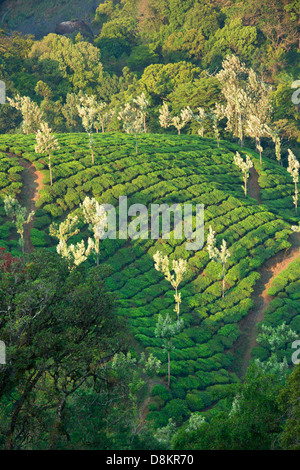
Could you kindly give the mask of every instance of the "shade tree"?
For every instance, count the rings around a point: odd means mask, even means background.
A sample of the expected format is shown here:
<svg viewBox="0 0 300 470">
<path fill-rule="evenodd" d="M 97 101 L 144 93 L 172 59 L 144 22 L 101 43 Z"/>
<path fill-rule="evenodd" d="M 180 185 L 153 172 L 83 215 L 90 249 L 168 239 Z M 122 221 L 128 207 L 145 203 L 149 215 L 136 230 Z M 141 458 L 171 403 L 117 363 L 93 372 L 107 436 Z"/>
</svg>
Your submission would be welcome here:
<svg viewBox="0 0 300 470">
<path fill-rule="evenodd" d="M 186 108 L 182 109 L 179 116 L 171 116 L 167 103 L 164 103 L 162 107 L 159 111 L 160 115 L 159 116 L 159 120 L 161 127 L 168 128 L 166 127 L 174 126 L 177 130 L 180 136 L 181 131 L 193 118 L 193 113 L 190 107 L 188 105 Z"/>
<path fill-rule="evenodd" d="M 24 226 L 30 223 L 34 215 L 34 211 L 30 212 L 27 216 L 27 209 L 21 206 L 19 202 L 11 196 L 7 196 L 4 200 L 4 206 L 5 212 L 8 217 L 12 218 L 16 226 L 17 233 L 20 235 L 20 244 L 23 255 L 25 250 L 24 241 Z"/>
<path fill-rule="evenodd" d="M 215 103 L 215 107 L 210 109 L 208 116 L 211 118 L 214 132 L 218 147 L 219 147 L 219 130 L 218 125 L 225 115 L 224 107 L 218 103 Z M 202 131 L 202 138 L 203 136 L 203 129 Z M 200 109 L 202 108 L 197 108 Z"/>
<path fill-rule="evenodd" d="M 205 120 L 207 116 L 204 109 L 205 108 L 199 107 L 196 109 L 198 110 L 198 114 L 193 113 L 193 118 L 200 126 L 198 130 L 198 134 L 202 136 L 200 137 L 204 137 L 204 128 Z"/>
<path fill-rule="evenodd" d="M 71 213 L 67 217 L 64 221 L 59 224 L 52 224 L 49 229 L 50 235 L 58 239 L 59 241 L 56 249 L 58 254 L 67 260 L 68 264 L 70 270 L 73 270 L 75 266 L 78 266 L 87 259 L 94 247 L 93 240 L 89 238 L 87 249 L 83 240 L 75 245 L 73 244 L 68 245 L 68 240 L 73 236 L 78 234 L 79 232 L 78 224 L 79 220 L 77 216 Z"/>
<path fill-rule="evenodd" d="M 94 240 L 93 243 L 89 242 L 89 244 L 96 253 L 96 264 L 99 265 L 100 238 L 101 240 L 105 232 L 105 228 L 108 221 L 106 212 L 102 205 L 97 202 L 95 198 L 86 197 L 80 207 L 81 207 L 85 223 L 89 224 L 89 228 L 93 233 Z"/>
<path fill-rule="evenodd" d="M 239 152 L 236 152 L 236 154 L 234 157 L 234 161 L 235 165 L 237 165 L 243 173 L 244 177 L 244 187 L 245 197 L 247 194 L 247 183 L 249 176 L 249 170 L 253 167 L 253 163 L 250 158 L 249 155 L 246 155 L 246 161 L 244 161 Z"/>
<path fill-rule="evenodd" d="M 35 147 L 35 153 L 46 154 L 48 155 L 48 163 L 50 175 L 50 185 L 53 185 L 52 173 L 51 160 L 51 152 L 61 149 L 60 148 L 58 141 L 52 133 L 52 129 L 48 125 L 46 122 L 42 122 L 38 131 L 37 130 L 36 139 L 37 143 Z"/>
<path fill-rule="evenodd" d="M 36 132 L 40 124 L 43 119 L 43 114 L 38 105 L 29 98 L 31 97 L 17 95 L 14 99 L 8 98 L 7 99 L 11 106 L 15 108 L 21 112 L 23 120 L 22 125 L 23 132 L 28 135 L 28 134 Z"/>
<path fill-rule="evenodd" d="M 223 273 L 222 276 L 223 280 L 222 295 L 223 299 L 225 295 L 225 274 L 226 265 L 227 261 L 230 256 L 230 253 L 227 247 L 226 241 L 223 238 L 222 244 L 220 249 L 216 248 L 215 230 L 214 232 L 211 226 L 209 228 L 209 233 L 207 237 L 207 249 L 210 259 L 221 264 Z"/>
<path fill-rule="evenodd" d="M 281 159 L 281 142 L 280 133 L 277 127 L 273 128 L 270 126 L 266 125 L 266 130 L 267 134 L 271 137 L 272 140 L 275 145 L 275 152 L 276 158 L 279 164 L 282 164 Z"/>
<path fill-rule="evenodd" d="M 299 173 L 299 169 L 300 165 L 293 152 L 289 149 L 288 150 L 288 166 L 287 170 L 290 174 L 293 180 L 295 187 L 295 193 L 293 197 L 293 201 L 295 206 L 295 210 L 297 214 L 298 196 L 298 191 Z"/>
<path fill-rule="evenodd" d="M 163 256 L 158 250 L 153 257 L 155 264 L 154 266 L 156 270 L 162 273 L 167 281 L 170 282 L 171 286 L 175 291 L 174 297 L 175 303 L 175 308 L 174 310 L 177 315 L 177 319 L 179 322 L 180 311 L 181 295 L 182 294 L 178 292 L 178 288 L 183 279 L 184 275 L 187 270 L 187 261 L 183 259 L 173 260 L 172 263 L 172 267 L 173 273 L 171 273 L 170 268 L 170 261 L 167 255 Z"/>
<path fill-rule="evenodd" d="M 135 138 L 136 146 L 136 155 L 138 152 L 138 141 L 137 137 L 140 133 L 144 132 L 144 121 L 143 114 L 139 107 L 135 103 L 127 103 L 123 109 L 119 112 L 118 116 L 118 120 L 122 121 L 124 131 L 129 134 L 134 134 Z"/>
<path fill-rule="evenodd" d="M 92 137 L 93 130 L 94 130 L 97 117 L 98 109 L 99 111 L 97 100 L 96 102 L 96 97 L 92 95 L 92 96 L 85 95 L 80 98 L 80 105 L 77 105 L 78 114 L 81 118 L 83 127 L 84 127 L 85 131 L 88 135 L 89 139 L 89 145 L 91 149 L 92 162 L 94 165 L 94 141 Z"/>
<path fill-rule="evenodd" d="M 167 351 L 168 361 L 168 388 L 170 388 L 171 366 L 171 359 L 170 355 L 174 347 L 172 340 L 177 333 L 182 329 L 183 325 L 183 320 L 181 319 L 174 322 L 168 313 L 164 315 L 159 314 L 155 329 L 155 336 L 161 338 L 163 341 L 163 348 Z"/>
<path fill-rule="evenodd" d="M 150 104 L 146 97 L 145 93 L 142 93 L 142 94 L 132 100 L 133 104 L 137 106 L 141 113 L 143 119 L 144 133 L 147 133 L 147 128 L 146 124 L 147 112 Z"/>
</svg>

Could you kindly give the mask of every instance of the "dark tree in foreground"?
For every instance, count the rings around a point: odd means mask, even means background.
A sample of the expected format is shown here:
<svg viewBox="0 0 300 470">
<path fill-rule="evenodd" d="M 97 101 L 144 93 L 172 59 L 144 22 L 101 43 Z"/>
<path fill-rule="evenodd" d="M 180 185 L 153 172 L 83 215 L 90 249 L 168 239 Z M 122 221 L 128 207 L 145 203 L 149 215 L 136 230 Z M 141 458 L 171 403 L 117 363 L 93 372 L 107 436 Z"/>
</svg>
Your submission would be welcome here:
<svg viewBox="0 0 300 470">
<path fill-rule="evenodd" d="M 279 440 L 284 420 L 277 400 L 279 391 L 282 387 L 280 380 L 276 375 L 267 373 L 255 364 L 249 367 L 243 384 L 238 384 L 234 399 L 229 403 L 227 411 L 221 411 L 208 422 L 202 423 L 197 430 L 191 432 L 181 429 L 174 439 L 173 444 L 174 449 L 187 450 L 193 449 L 202 450 L 268 450 L 281 448 Z"/>
<path fill-rule="evenodd" d="M 98 267 L 92 268 L 88 271 L 81 267 L 70 272 L 67 263 L 58 255 L 47 250 L 37 250 L 23 262 L 13 258 L 2 249 L 0 253 L 0 338 L 6 343 L 7 363 L 1 371 L 0 382 L 1 423 L 0 428 L 0 447 L 9 449 L 30 448 L 36 442 L 44 442 L 46 447 L 56 448 L 58 442 L 64 435 L 65 443 L 69 442 L 69 435 L 64 423 L 64 413 L 68 400 L 72 399 L 72 394 L 77 391 L 112 359 L 115 354 L 123 349 L 123 329 L 113 310 L 113 298 L 105 289 L 105 273 Z"/>
</svg>

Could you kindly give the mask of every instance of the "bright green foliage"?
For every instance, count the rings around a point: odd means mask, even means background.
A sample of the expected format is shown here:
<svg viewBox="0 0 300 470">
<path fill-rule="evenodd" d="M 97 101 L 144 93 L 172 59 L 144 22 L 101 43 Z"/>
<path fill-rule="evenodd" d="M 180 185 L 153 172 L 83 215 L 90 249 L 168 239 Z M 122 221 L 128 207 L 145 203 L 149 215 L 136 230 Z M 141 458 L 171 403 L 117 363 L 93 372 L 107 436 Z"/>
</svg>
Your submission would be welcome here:
<svg viewBox="0 0 300 470">
<path fill-rule="evenodd" d="M 17 232 L 20 236 L 20 245 L 22 249 L 24 255 L 24 225 L 29 224 L 32 219 L 34 215 L 34 211 L 30 212 L 27 216 L 27 211 L 26 207 L 22 207 L 18 201 L 11 196 L 7 196 L 4 200 L 4 208 L 7 216 L 13 219 L 14 223 L 15 223 Z"/>
<path fill-rule="evenodd" d="M 300 389 L 300 366 L 297 364 L 288 379 L 285 388 L 280 392 L 279 401 L 281 408 L 287 417 L 281 437 L 281 442 L 285 450 L 299 450 L 300 448 L 299 442 L 300 432 L 300 407 L 299 403 Z"/>
</svg>

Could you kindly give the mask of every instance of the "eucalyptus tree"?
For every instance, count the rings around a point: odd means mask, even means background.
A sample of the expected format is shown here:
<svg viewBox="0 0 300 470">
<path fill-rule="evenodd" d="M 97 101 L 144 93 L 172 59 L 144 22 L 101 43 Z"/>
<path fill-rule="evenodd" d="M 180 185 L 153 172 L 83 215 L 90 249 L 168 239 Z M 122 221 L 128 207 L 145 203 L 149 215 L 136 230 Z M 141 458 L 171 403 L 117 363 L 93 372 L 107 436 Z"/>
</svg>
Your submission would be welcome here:
<svg viewBox="0 0 300 470">
<path fill-rule="evenodd" d="M 80 207 L 81 207 L 85 223 L 89 224 L 89 229 L 93 232 L 94 240 L 93 245 L 90 241 L 90 245 L 94 250 L 96 254 L 96 264 L 99 265 L 100 239 L 102 239 L 105 232 L 105 228 L 108 221 L 106 212 L 102 205 L 97 202 L 95 198 L 86 197 Z"/>
<path fill-rule="evenodd" d="M 99 132 L 99 128 L 101 128 L 103 134 L 105 130 L 104 127 L 104 111 L 107 107 L 107 103 L 103 102 L 99 102 L 101 103 L 95 103 L 95 105 L 97 109 L 94 126 L 96 130 L 97 134 Z"/>
<path fill-rule="evenodd" d="M 118 119 L 123 122 L 123 128 L 126 133 L 130 134 L 130 133 L 134 134 L 135 138 L 136 146 L 136 155 L 138 152 L 138 141 L 137 136 L 144 131 L 143 120 L 144 122 L 143 114 L 140 109 L 136 104 L 132 103 L 127 103 L 123 109 L 119 112 Z"/>
<path fill-rule="evenodd" d="M 167 255 L 163 256 L 158 250 L 153 257 L 155 264 L 155 269 L 160 272 L 164 275 L 166 280 L 170 283 L 172 287 L 175 291 L 174 297 L 175 303 L 175 308 L 174 310 L 177 315 L 177 319 L 179 322 L 181 297 L 181 293 L 178 293 L 178 288 L 183 279 L 184 275 L 187 270 L 187 261 L 183 259 L 175 260 L 172 261 L 172 267 L 173 273 L 171 273 L 170 268 L 170 261 Z"/>
<path fill-rule="evenodd" d="M 107 103 L 103 102 L 95 102 L 96 109 L 97 109 L 95 121 L 94 126 L 98 134 L 100 128 L 101 128 L 103 134 L 105 131 L 106 125 L 109 123 L 115 114 L 115 110 L 113 109 L 108 109 L 107 111 L 108 106 Z"/>
<path fill-rule="evenodd" d="M 209 258 L 214 261 L 219 263 L 222 265 L 223 275 L 222 274 L 223 280 L 222 296 L 224 299 L 225 293 L 225 278 L 226 272 L 225 274 L 226 265 L 227 261 L 230 256 L 230 253 L 227 247 L 226 241 L 223 238 L 222 244 L 220 250 L 215 246 L 216 244 L 215 233 L 210 225 L 209 229 L 209 233 L 207 239 L 207 249 L 209 254 Z"/>
<path fill-rule="evenodd" d="M 227 130 L 232 131 L 239 140 L 242 147 L 245 132 L 252 137 L 256 138 L 258 149 L 261 155 L 261 150 L 260 138 L 266 135 L 266 126 L 270 121 L 272 112 L 271 97 L 271 88 L 259 79 L 253 69 L 249 69 L 235 56 L 227 56 L 222 65 L 222 69 L 216 76 L 220 82 L 223 94 L 226 100 L 225 114 L 227 117 Z"/>
<path fill-rule="evenodd" d="M 49 229 L 50 235 L 58 239 L 59 241 L 57 248 L 57 253 L 67 260 L 68 264 L 70 270 L 73 270 L 75 266 L 78 266 L 87 259 L 94 247 L 93 240 L 89 238 L 87 249 L 83 240 L 75 245 L 73 244 L 68 245 L 67 243 L 70 238 L 75 235 L 79 233 L 78 223 L 79 221 L 78 216 L 71 213 L 67 217 L 64 221 L 59 224 L 52 224 Z"/>
<path fill-rule="evenodd" d="M 258 77 L 254 70 L 250 68 L 248 72 L 248 78 L 246 86 L 247 102 L 248 116 L 246 126 L 246 133 L 251 137 L 256 139 L 256 147 L 260 154 L 260 164 L 261 162 L 261 156 L 263 149 L 261 145 L 261 138 L 269 135 L 269 125 L 273 109 L 271 102 L 271 88 L 258 78 Z"/>
<path fill-rule="evenodd" d="M 266 130 L 267 134 L 271 137 L 273 142 L 275 145 L 275 153 L 278 164 L 282 164 L 281 159 L 281 142 L 280 135 L 279 131 L 277 127 L 273 128 L 269 127 L 271 126 L 266 126 Z"/>
<path fill-rule="evenodd" d="M 102 115 L 102 118 L 104 132 L 110 122 L 111 122 L 114 117 L 116 113 L 115 109 L 111 109 L 107 111 Z"/>
<path fill-rule="evenodd" d="M 295 185 L 295 194 L 293 197 L 293 201 L 295 206 L 295 210 L 297 214 L 298 196 L 298 187 L 297 185 L 299 181 L 299 169 L 300 165 L 293 152 L 289 149 L 288 150 L 288 154 L 289 152 L 288 159 L 288 166 L 287 170 L 290 174 L 292 177 L 293 181 Z"/>
<path fill-rule="evenodd" d="M 23 133 L 27 134 L 36 132 L 40 124 L 43 119 L 43 114 L 41 110 L 37 104 L 30 99 L 30 97 L 17 95 L 14 99 L 8 98 L 7 99 L 11 106 L 15 108 L 21 112 L 23 120 L 22 125 Z"/>
<path fill-rule="evenodd" d="M 267 134 L 266 133 L 266 129 L 264 125 L 257 116 L 253 115 L 250 115 L 247 121 L 246 127 L 246 131 L 249 136 L 255 138 L 256 142 L 256 148 L 259 153 L 260 157 L 260 165 L 262 162 L 262 156 L 263 148 L 261 144 L 261 137 L 262 137 Z"/>
<path fill-rule="evenodd" d="M 146 97 L 145 93 L 143 93 L 136 98 L 132 100 L 133 104 L 137 106 L 141 113 L 143 118 L 144 133 L 147 133 L 147 129 L 146 122 L 148 108 L 150 103 L 149 102 L 146 98 Z"/>
<path fill-rule="evenodd" d="M 244 187 L 245 197 L 247 194 L 247 183 L 249 176 L 249 170 L 253 167 L 253 163 L 248 155 L 246 155 L 246 161 L 244 161 L 239 152 L 236 152 L 236 154 L 234 157 L 234 161 L 235 165 L 237 165 L 243 173 L 244 177 Z"/>
<path fill-rule="evenodd" d="M 48 155 L 48 163 L 50 175 L 50 185 L 53 185 L 52 175 L 51 158 L 51 152 L 61 149 L 60 148 L 58 141 L 52 133 L 52 129 L 48 125 L 46 122 L 42 122 L 38 131 L 36 135 L 36 139 L 37 143 L 35 147 L 35 153 L 46 154 Z"/>
<path fill-rule="evenodd" d="M 168 105 L 165 103 L 163 103 L 163 105 L 159 110 L 159 120 L 161 127 L 166 128 L 167 128 L 170 126 L 172 118 L 170 113 Z"/>
<path fill-rule="evenodd" d="M 220 121 L 225 115 L 224 107 L 218 103 L 216 103 L 214 108 L 211 108 L 208 114 L 212 121 L 214 133 L 217 141 L 218 146 L 219 148 L 219 131 L 218 124 Z"/>
<path fill-rule="evenodd" d="M 181 130 L 193 119 L 194 114 L 189 106 L 181 110 L 180 115 L 178 116 L 171 116 L 168 106 L 165 102 L 160 110 L 160 114 L 159 119 L 161 127 L 168 128 L 166 127 L 174 126 L 177 130 L 179 135 L 181 134 Z"/>
<path fill-rule="evenodd" d="M 96 100 L 96 97 L 92 95 L 92 96 L 85 95 L 80 97 L 80 102 L 81 104 L 77 106 L 78 113 L 81 118 L 83 127 L 84 127 L 85 131 L 88 135 L 89 139 L 89 145 L 91 149 L 92 162 L 94 165 L 94 141 L 92 137 L 93 130 L 95 127 L 95 123 L 97 118 L 97 114 L 99 110 L 99 106 Z"/>
<path fill-rule="evenodd" d="M 190 107 L 189 106 L 181 110 L 180 115 L 181 116 L 174 116 L 171 121 L 171 125 L 172 125 L 177 129 L 178 133 L 179 136 L 180 134 L 182 129 L 191 121 L 193 117 L 193 113 Z"/>
<path fill-rule="evenodd" d="M 175 335 L 182 329 L 183 325 L 183 320 L 181 319 L 174 322 L 168 313 L 164 316 L 159 313 L 158 319 L 155 330 L 155 336 L 162 338 L 163 342 L 163 348 L 167 351 L 168 361 L 168 388 L 170 388 L 171 366 L 171 358 L 170 354 L 174 347 L 172 340 Z"/>
<path fill-rule="evenodd" d="M 4 208 L 7 216 L 13 219 L 16 226 L 17 232 L 20 236 L 20 244 L 23 255 L 25 250 L 24 243 L 24 226 L 29 223 L 30 223 L 34 215 L 34 211 L 30 212 L 27 216 L 27 209 L 21 206 L 19 202 L 11 196 L 7 196 L 4 200 Z"/>
<path fill-rule="evenodd" d="M 193 118 L 200 126 L 198 130 L 198 134 L 202 137 L 204 137 L 204 126 L 207 115 L 205 112 L 204 108 L 200 107 L 198 107 L 197 110 L 198 110 L 198 114 L 193 113 Z"/>
<path fill-rule="evenodd" d="M 298 226 L 295 225 L 291 226 L 291 230 L 296 233 L 300 233 L 300 222 Z"/>
<path fill-rule="evenodd" d="M 247 110 L 247 98 L 244 90 L 248 71 L 244 63 L 241 63 L 238 57 L 233 55 L 226 57 L 222 64 L 222 69 L 216 76 L 221 85 L 222 93 L 226 100 L 225 114 L 227 118 L 227 129 L 235 134 L 236 139 L 240 138 L 242 146 L 243 134 L 243 124 Z"/>
</svg>

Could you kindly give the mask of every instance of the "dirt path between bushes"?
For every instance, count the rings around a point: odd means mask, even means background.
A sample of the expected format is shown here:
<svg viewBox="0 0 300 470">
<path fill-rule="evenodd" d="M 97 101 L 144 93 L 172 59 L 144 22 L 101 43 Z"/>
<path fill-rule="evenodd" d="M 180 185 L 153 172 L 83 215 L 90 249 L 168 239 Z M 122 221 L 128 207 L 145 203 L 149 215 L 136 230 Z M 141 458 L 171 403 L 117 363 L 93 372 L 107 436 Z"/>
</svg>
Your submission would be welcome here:
<svg viewBox="0 0 300 470">
<path fill-rule="evenodd" d="M 240 362 L 238 367 L 241 378 L 245 375 L 251 359 L 251 353 L 253 348 L 258 345 L 256 341 L 257 335 L 257 324 L 263 321 L 266 310 L 273 298 L 268 295 L 268 291 L 274 279 L 283 271 L 288 268 L 289 264 L 296 260 L 300 255 L 300 233 L 293 233 L 289 239 L 292 246 L 288 249 L 280 252 L 265 262 L 259 271 L 261 277 L 254 287 L 252 298 L 254 305 L 248 315 L 239 322 L 239 326 L 241 333 L 240 337 L 233 348 L 233 352 L 240 354 Z M 249 181 L 248 190 L 249 194 L 252 198 L 256 199 L 259 204 L 261 203 L 260 188 L 258 181 L 259 176 L 256 170 L 252 167 Z"/>
<path fill-rule="evenodd" d="M 11 153 L 7 153 L 7 155 L 18 159 L 20 164 L 24 169 L 21 174 L 23 183 L 20 195 L 19 194 L 18 199 L 21 205 L 27 207 L 28 213 L 32 211 L 36 212 L 36 202 L 39 198 L 39 192 L 43 186 L 43 175 L 40 171 L 36 170 L 35 166 L 31 162 L 27 161 L 16 155 Z M 34 249 L 34 248 L 31 242 L 30 233 L 31 229 L 33 228 L 34 218 L 33 218 L 30 223 L 25 225 L 24 230 L 24 235 L 25 251 L 31 253 Z"/>
</svg>

